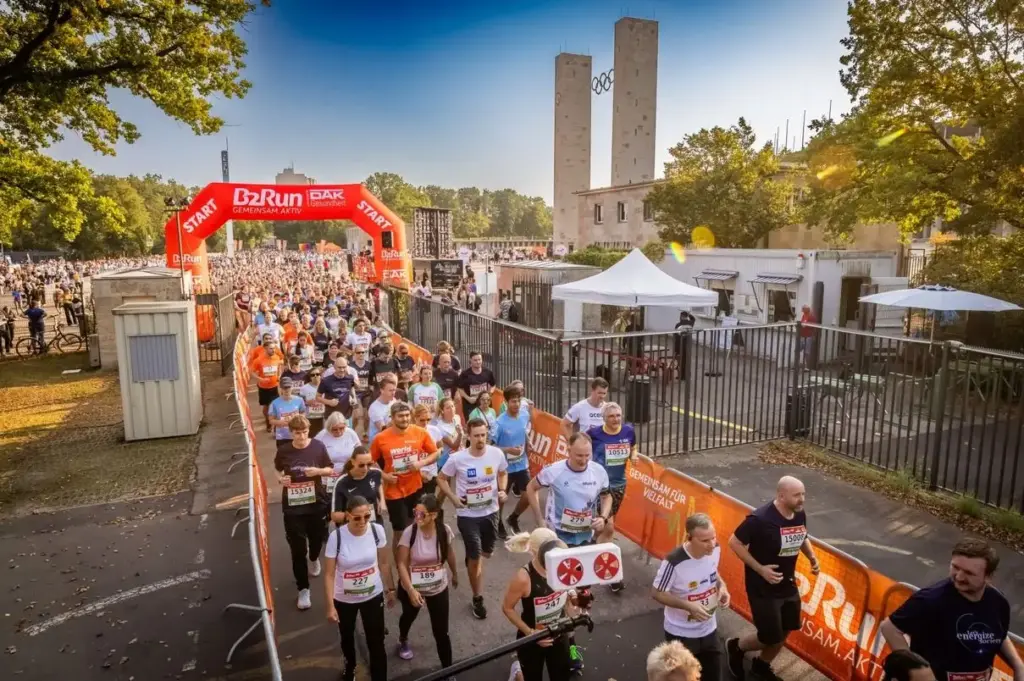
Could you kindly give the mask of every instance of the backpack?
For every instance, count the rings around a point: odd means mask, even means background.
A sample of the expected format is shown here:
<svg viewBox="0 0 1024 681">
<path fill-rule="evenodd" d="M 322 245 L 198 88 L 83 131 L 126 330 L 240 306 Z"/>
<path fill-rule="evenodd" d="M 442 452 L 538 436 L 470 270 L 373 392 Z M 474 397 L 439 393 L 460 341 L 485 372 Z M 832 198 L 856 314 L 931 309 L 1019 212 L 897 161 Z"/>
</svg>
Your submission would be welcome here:
<svg viewBox="0 0 1024 681">
<path fill-rule="evenodd" d="M 444 539 L 444 544 L 443 548 L 441 536 L 442 532 L 435 530 L 436 538 L 436 549 L 439 563 L 443 564 L 447 558 L 448 546 L 447 527 L 442 521 L 441 528 L 445 536 Z M 412 525 L 410 540 L 410 554 L 416 541 L 418 530 L 418 525 L 414 522 Z"/>
<path fill-rule="evenodd" d="M 508 312 L 508 321 L 515 323 L 519 323 L 519 311 L 518 306 L 514 301 L 510 306 Z"/>
<path fill-rule="evenodd" d="M 376 547 L 379 543 L 377 528 L 377 522 L 370 522 L 370 525 L 375 545 Z M 338 551 L 340 552 L 341 543 L 341 539 L 340 532 L 342 526 L 338 526 L 335 530 L 336 535 L 337 539 Z"/>
</svg>

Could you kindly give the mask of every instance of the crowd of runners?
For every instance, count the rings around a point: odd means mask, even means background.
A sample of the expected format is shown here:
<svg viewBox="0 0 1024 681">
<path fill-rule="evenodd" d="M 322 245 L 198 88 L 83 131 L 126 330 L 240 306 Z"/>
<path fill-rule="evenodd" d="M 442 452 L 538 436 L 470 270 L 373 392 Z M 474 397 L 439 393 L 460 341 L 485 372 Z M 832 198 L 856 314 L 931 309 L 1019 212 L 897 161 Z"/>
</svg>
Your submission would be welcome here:
<svg viewBox="0 0 1024 681">
<path fill-rule="evenodd" d="M 408 636 L 424 608 L 441 667 L 453 665 L 450 618 L 490 619 L 497 608 L 511 640 L 532 636 L 570 615 L 613 606 L 623 583 L 612 584 L 602 599 L 587 588 L 556 591 L 548 585 L 544 559 L 551 550 L 614 540 L 616 516 L 626 496 L 626 468 L 637 455 L 636 435 L 600 377 L 592 380 L 587 398 L 572 406 L 561 420 L 567 456 L 531 477 L 527 449 L 534 407 L 517 376 L 498 376 L 477 351 L 460 358 L 450 343 L 439 343 L 428 362 L 416 362 L 413 351 L 380 320 L 381 292 L 349 280 L 339 257 L 254 250 L 214 262 L 214 282 L 234 287 L 237 323 L 255 339 L 246 361 L 257 387 L 264 434 L 276 449 L 274 465 L 300 611 L 317 607 L 339 628 L 345 680 L 354 679 L 356 622 L 362 621 L 371 680 L 385 681 L 390 653 L 408 661 L 415 655 Z M 698 512 L 685 519 L 685 541 L 661 562 L 650 592 L 664 611 L 664 638 L 647 657 L 649 681 L 779 680 L 773 664 L 790 634 L 801 629 L 803 616 L 796 578 L 796 563 L 803 558 L 814 575 L 820 568 L 808 531 L 804 484 L 784 476 L 772 501 L 754 510 L 733 532 L 725 546 L 746 565 L 742 584 L 726 584 L 719 571 L 719 534 L 711 518 Z M 881 678 L 896 681 L 991 681 L 996 656 L 1008 663 L 1015 681 L 1024 681 L 1024 667 L 1009 637 L 1010 603 L 991 583 L 1000 559 L 982 540 L 965 539 L 953 546 L 949 578 L 919 591 L 879 626 L 891 650 Z M 41 292 L 60 290 L 72 296 L 85 276 L 118 264 L 61 262 L 34 266 L 0 265 L 0 284 L 26 312 Z M 584 668 L 580 648 L 569 631 L 521 646 L 509 671 L 509 681 L 564 681 Z M 723 642 L 716 617 L 742 588 L 752 613 L 753 631 Z M 493 584 L 486 575 L 486 560 L 499 550 L 525 554 L 522 566 L 507 584 Z M 391 633 L 384 622 L 387 608 L 399 608 L 398 632 Z M 464 561 L 457 560 L 456 543 L 463 546 Z M 322 577 L 319 595 L 311 588 Z"/>
<path fill-rule="evenodd" d="M 637 454 L 635 433 L 617 404 L 608 401 L 608 382 L 593 378 L 588 397 L 570 408 L 561 422 L 568 456 L 530 477 L 527 453 L 532 404 L 516 376 L 501 383 L 477 352 L 459 358 L 450 344 L 441 342 L 429 363 L 419 363 L 379 319 L 379 295 L 350 281 L 329 263 L 285 262 L 275 253 L 273 269 L 242 262 L 232 274 L 240 313 L 249 315 L 257 341 L 247 361 L 257 384 L 267 437 L 274 440 L 286 538 L 290 547 L 299 609 L 309 609 L 320 598 L 327 618 L 339 627 L 346 680 L 355 675 L 355 622 L 363 621 L 371 679 L 385 681 L 389 654 L 385 608 L 401 608 L 394 653 L 404 660 L 414 657 L 408 634 L 425 607 L 439 662 L 445 668 L 454 662 L 448 622 L 453 617 L 489 618 L 488 594 L 504 594 L 497 602 L 516 639 L 529 636 L 568 615 L 602 607 L 588 588 L 554 592 L 547 583 L 544 559 L 549 550 L 611 540 L 626 488 L 626 466 Z M 717 629 L 717 611 L 729 605 L 732 593 L 717 570 L 721 549 L 711 517 L 696 513 L 685 520 L 686 541 L 663 560 L 652 586 L 653 599 L 664 608 L 665 642 L 650 653 L 647 676 L 662 681 L 780 678 L 771 666 L 791 633 L 801 628 L 802 614 L 795 573 L 801 555 L 817 575 L 819 563 L 808 536 L 804 485 L 795 478 L 783 477 L 773 501 L 753 511 L 731 536 L 726 547 L 746 564 L 743 585 L 753 616 L 753 632 L 722 642 Z M 881 631 L 894 652 L 886 662 L 884 678 L 905 681 L 987 681 L 997 654 L 1009 662 L 1016 681 L 1024 681 L 1024 668 L 1008 636 L 1009 603 L 989 582 L 999 560 L 986 543 L 967 539 L 954 547 L 949 579 L 921 591 L 883 623 Z M 509 679 L 563 681 L 583 669 L 583 657 L 570 632 L 519 648 Z M 502 541 L 507 551 L 526 553 L 529 558 L 508 584 L 489 584 L 484 567 Z M 314 597 L 310 580 L 323 574 L 323 593 Z M 522 533 L 521 520 L 529 512 L 536 529 Z M 454 546 L 460 539 L 466 557 L 460 566 Z M 463 576 L 470 594 L 455 595 Z M 500 407 L 491 406 L 494 392 L 501 393 Z M 611 585 L 609 595 L 622 592 L 620 583 Z"/>
</svg>

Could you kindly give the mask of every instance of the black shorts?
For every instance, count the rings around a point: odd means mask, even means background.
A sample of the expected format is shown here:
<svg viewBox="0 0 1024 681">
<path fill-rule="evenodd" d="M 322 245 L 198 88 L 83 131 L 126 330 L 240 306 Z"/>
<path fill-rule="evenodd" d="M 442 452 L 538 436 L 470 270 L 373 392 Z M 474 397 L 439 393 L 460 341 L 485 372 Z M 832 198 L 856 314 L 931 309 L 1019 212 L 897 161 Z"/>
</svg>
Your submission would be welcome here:
<svg viewBox="0 0 1024 681">
<path fill-rule="evenodd" d="M 279 395 L 278 388 L 268 388 L 258 387 L 258 401 L 261 406 L 269 406 Z"/>
<path fill-rule="evenodd" d="M 789 632 L 796 631 L 801 628 L 801 601 L 799 595 L 795 594 L 787 597 L 776 597 L 753 595 L 747 593 L 753 622 L 757 631 L 757 638 L 764 645 L 771 646 L 783 643 Z"/>
<path fill-rule="evenodd" d="M 610 517 L 615 517 L 617 514 L 623 502 L 626 490 L 626 487 L 616 488 L 613 487 L 609 489 L 612 499 L 612 504 Z"/>
<path fill-rule="evenodd" d="M 435 477 L 423 482 L 422 493 L 437 496 L 437 478 Z M 438 500 L 443 502 L 443 497 Z"/>
<path fill-rule="evenodd" d="M 397 533 L 401 534 L 414 520 L 414 510 L 422 495 L 422 490 L 418 490 L 409 496 L 398 499 L 386 499 L 385 501 L 392 529 Z"/>
<path fill-rule="evenodd" d="M 364 410 L 368 410 L 369 407 L 375 399 L 371 391 L 357 396 L 359 403 Z"/>
<path fill-rule="evenodd" d="M 530 481 L 530 476 L 528 468 L 520 471 L 512 472 L 507 472 L 507 483 L 506 492 L 512 491 L 517 496 L 523 495 Z"/>
<path fill-rule="evenodd" d="M 482 555 L 489 557 L 493 553 L 497 536 L 497 513 L 492 513 L 486 516 L 478 517 L 457 516 L 457 526 L 465 547 L 467 560 L 477 560 Z"/>
</svg>

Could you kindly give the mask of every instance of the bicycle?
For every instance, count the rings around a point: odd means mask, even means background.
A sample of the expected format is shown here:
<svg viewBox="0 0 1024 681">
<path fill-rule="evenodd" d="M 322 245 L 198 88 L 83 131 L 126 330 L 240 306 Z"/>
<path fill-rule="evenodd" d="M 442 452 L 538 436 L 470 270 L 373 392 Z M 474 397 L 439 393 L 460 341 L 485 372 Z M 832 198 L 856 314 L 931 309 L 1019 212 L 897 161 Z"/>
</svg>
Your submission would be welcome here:
<svg viewBox="0 0 1024 681">
<path fill-rule="evenodd" d="M 23 337 L 16 343 L 15 350 L 19 357 L 28 357 L 45 353 L 53 348 L 62 353 L 71 353 L 80 351 L 84 342 L 81 336 L 71 333 L 64 333 L 65 326 L 56 320 L 53 327 L 54 336 L 48 342 L 42 343 L 34 336 Z"/>
</svg>

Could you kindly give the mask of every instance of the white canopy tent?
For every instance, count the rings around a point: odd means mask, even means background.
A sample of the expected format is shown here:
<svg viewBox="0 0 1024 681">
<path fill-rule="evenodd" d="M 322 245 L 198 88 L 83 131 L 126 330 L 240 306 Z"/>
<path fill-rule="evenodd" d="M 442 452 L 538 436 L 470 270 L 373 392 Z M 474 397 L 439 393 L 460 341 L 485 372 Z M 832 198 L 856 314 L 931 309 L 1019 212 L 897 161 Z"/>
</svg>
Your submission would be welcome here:
<svg viewBox="0 0 1024 681">
<path fill-rule="evenodd" d="M 654 306 L 684 308 L 712 307 L 718 304 L 719 298 L 717 292 L 687 284 L 674 278 L 657 267 L 636 247 L 625 257 L 607 270 L 582 280 L 552 286 L 552 296 L 556 300 L 627 307 Z"/>
</svg>

